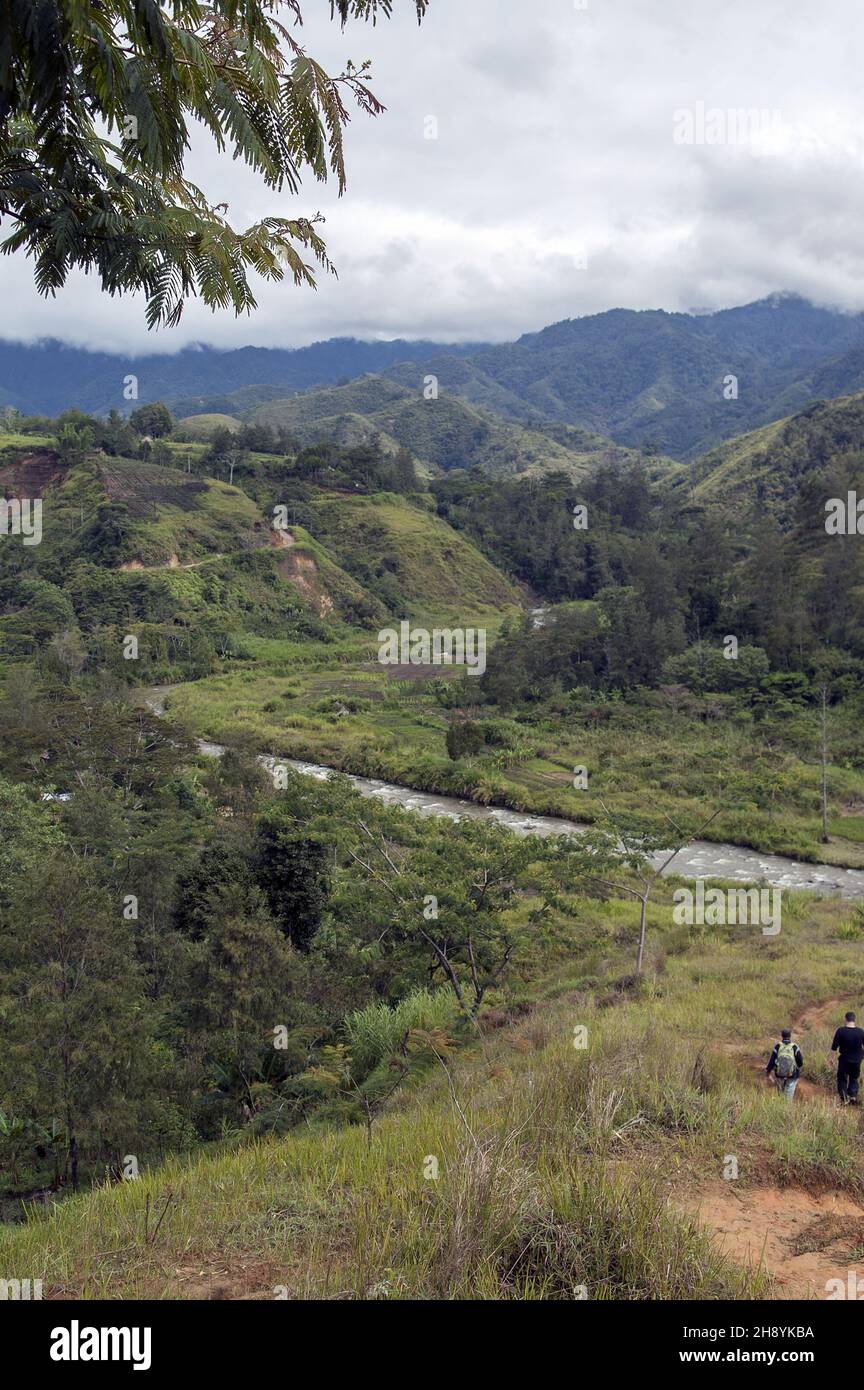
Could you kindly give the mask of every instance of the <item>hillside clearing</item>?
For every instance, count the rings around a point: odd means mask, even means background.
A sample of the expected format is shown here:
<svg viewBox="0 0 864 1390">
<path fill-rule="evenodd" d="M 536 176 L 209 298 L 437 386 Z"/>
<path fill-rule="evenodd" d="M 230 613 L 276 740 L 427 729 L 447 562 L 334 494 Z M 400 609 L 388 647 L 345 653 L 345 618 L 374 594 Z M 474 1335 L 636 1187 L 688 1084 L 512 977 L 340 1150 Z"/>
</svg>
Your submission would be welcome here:
<svg viewBox="0 0 864 1390">
<path fill-rule="evenodd" d="M 50 1297 L 547 1298 L 638 1298 L 734 1298 L 820 1293 L 819 1280 L 845 1276 L 848 1241 L 814 1222 L 834 1214 L 858 1231 L 864 1183 L 858 1116 L 805 1102 L 785 1106 L 773 1091 L 756 1092 L 723 1045 L 755 1046 L 796 1012 L 806 1027 L 811 1001 L 855 1000 L 864 986 L 860 947 L 842 939 L 843 906 L 793 897 L 781 937 L 770 941 L 744 933 L 687 933 L 661 926 L 643 998 L 621 978 L 621 948 L 607 952 L 588 988 L 572 973 L 537 983 L 533 1008 L 497 1027 L 490 1017 L 482 1038 L 394 1098 L 373 1128 L 311 1129 L 169 1163 L 134 1182 L 102 1188 L 0 1234 L 3 1267 L 42 1277 Z M 729 1154 L 737 1155 L 740 1177 L 732 1183 L 721 1179 Z M 587 1050 L 572 1044 L 577 1024 L 588 1028 Z M 761 1222 L 777 1228 L 760 1244 Z M 620 904 L 622 928 L 633 912 Z"/>
</svg>

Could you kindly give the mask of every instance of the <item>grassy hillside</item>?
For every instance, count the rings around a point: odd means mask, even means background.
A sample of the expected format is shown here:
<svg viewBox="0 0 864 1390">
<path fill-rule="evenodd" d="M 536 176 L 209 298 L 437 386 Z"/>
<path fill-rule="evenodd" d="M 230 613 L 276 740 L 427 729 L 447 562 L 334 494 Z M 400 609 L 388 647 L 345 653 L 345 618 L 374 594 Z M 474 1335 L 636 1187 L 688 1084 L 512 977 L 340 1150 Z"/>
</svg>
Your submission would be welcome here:
<svg viewBox="0 0 864 1390">
<path fill-rule="evenodd" d="M 209 441 L 218 431 L 226 429 L 236 433 L 241 427 L 241 423 L 234 415 L 219 413 L 203 413 L 199 415 L 189 415 L 178 420 L 174 434 L 176 439 L 188 439 L 192 441 Z"/>
<path fill-rule="evenodd" d="M 394 496 L 353 497 L 322 493 L 313 502 L 318 536 L 341 566 L 363 583 L 387 580 L 387 587 L 406 615 L 420 613 L 466 617 L 491 610 L 498 613 L 519 603 L 519 591 L 472 544 L 433 514 Z"/>
<path fill-rule="evenodd" d="M 465 624 L 486 613 L 494 627 L 505 610 L 519 606 L 519 592 L 479 551 L 426 508 L 391 495 L 354 497 L 312 489 L 313 503 L 304 508 L 314 531 L 295 523 L 286 534 L 273 529 L 271 505 L 224 481 L 162 465 L 96 454 L 64 461 L 54 452 L 29 450 L 0 467 L 0 484 L 9 494 L 43 498 L 43 542 L 28 554 L 8 545 L 1 556 L 8 581 L 0 625 L 0 653 L 8 659 L 33 656 L 40 645 L 69 635 L 84 662 L 107 662 L 127 679 L 152 682 L 188 677 L 199 678 L 242 659 L 247 638 L 343 643 L 352 631 L 377 628 L 394 615 L 431 614 Z M 280 462 L 264 459 L 263 493 L 280 495 Z M 120 661 L 120 636 L 137 635 L 141 650 L 136 667 Z M 36 598 L 45 618 L 27 620 Z"/>
<path fill-rule="evenodd" d="M 253 502 L 240 490 L 214 479 L 194 477 L 161 466 L 118 459 L 97 462 L 96 469 L 109 503 L 125 508 L 131 522 L 124 547 L 128 563 L 148 565 L 177 562 L 190 563 L 215 552 L 252 550 L 270 543 L 270 529 Z"/>
<path fill-rule="evenodd" d="M 0 462 L 11 462 L 23 453 L 32 453 L 35 449 L 50 448 L 52 444 L 52 438 L 49 434 L 30 433 L 26 434 L 18 433 L 13 430 L 2 430 L 0 434 Z"/>
<path fill-rule="evenodd" d="M 810 483 L 831 475 L 848 463 L 857 468 L 864 453 L 864 393 L 827 401 L 817 401 L 799 413 L 734 439 L 707 454 L 694 463 L 694 497 L 701 501 L 722 501 L 728 503 L 759 503 L 787 525 L 794 520 L 799 493 Z M 835 494 L 826 491 L 820 500 Z"/>
<path fill-rule="evenodd" d="M 367 376 L 346 386 L 311 392 L 260 405 L 249 414 L 252 422 L 288 429 L 300 442 L 308 444 L 327 437 L 344 446 L 378 440 L 385 449 L 405 448 L 422 463 L 442 471 L 479 466 L 492 476 L 504 477 L 522 473 L 541 473 L 560 469 L 577 477 L 600 461 L 624 461 L 629 453 L 586 431 L 574 431 L 565 438 L 495 416 L 485 409 L 471 407 L 448 390 L 432 401 L 423 397 L 423 375 L 406 368 L 405 384 L 397 385 L 381 377 Z"/>
<path fill-rule="evenodd" d="M 124 679 L 161 680 L 203 674 L 240 654 L 244 637 L 256 634 L 335 641 L 345 624 L 379 623 L 387 614 L 384 605 L 343 570 L 322 545 L 298 525 L 289 533 L 278 532 L 248 494 L 222 481 L 158 465 L 101 455 L 62 461 L 54 451 L 29 452 L 0 468 L 0 486 L 10 493 L 43 499 L 43 540 L 28 556 L 8 545 L 3 552 L 4 613 L 0 620 L 0 655 L 7 660 L 33 656 L 43 643 L 72 641 L 75 663 L 104 662 Z M 136 666 L 120 659 L 121 635 L 138 636 L 140 651 Z"/>
<path fill-rule="evenodd" d="M 568 948 L 569 964 L 533 981 L 519 1005 L 485 1014 L 480 1039 L 445 1049 L 427 1072 L 397 1092 L 370 1129 L 322 1126 L 145 1170 L 140 1180 L 106 1187 L 0 1232 L 0 1260 L 9 1274 L 42 1278 L 47 1298 L 105 1298 L 602 1299 L 712 1299 L 824 1297 L 827 1278 L 844 1277 L 861 1239 L 864 1193 L 860 1116 L 831 1106 L 831 1079 L 821 1059 L 837 1017 L 864 989 L 859 926 L 850 925 L 848 908 L 802 896 L 787 899 L 782 935 L 769 940 L 741 929 L 684 930 L 671 925 L 671 884 L 651 914 L 651 967 L 640 991 L 626 975 L 635 915 L 626 902 L 583 902 Z M 805 1075 L 794 1104 L 785 1104 L 757 1078 L 780 1026 L 792 1022 L 805 1055 Z M 584 1047 L 573 1046 L 576 1026 L 586 1029 Z"/>
<path fill-rule="evenodd" d="M 164 594 L 173 623 L 223 627 L 237 637 L 247 634 L 263 634 L 282 630 L 305 610 L 323 619 L 363 622 L 371 618 L 384 620 L 384 607 L 333 562 L 328 553 L 299 527 L 293 528 L 290 545 L 209 557 L 185 566 L 158 566 L 143 573 L 135 564 L 122 569 L 116 580 L 132 607 L 143 579 L 150 595 Z"/>
<path fill-rule="evenodd" d="M 693 496 L 703 500 L 731 496 L 756 495 L 760 481 L 770 476 L 773 470 L 768 455 L 771 446 L 782 434 L 788 421 L 782 420 L 734 438 L 696 460 L 692 466 L 692 478 L 696 480 L 692 487 Z"/>
<path fill-rule="evenodd" d="M 32 560 L 40 565 L 62 553 L 68 560 L 79 555 L 91 559 L 97 542 L 92 530 L 103 510 L 108 508 L 116 523 L 115 548 L 121 561 L 145 566 L 196 561 L 216 552 L 250 550 L 267 545 L 270 529 L 249 496 L 225 483 L 137 460 L 94 455 L 63 460 L 55 451 L 31 449 L 7 463 L 0 462 L 0 486 L 10 495 L 43 498 L 43 540 Z"/>
</svg>

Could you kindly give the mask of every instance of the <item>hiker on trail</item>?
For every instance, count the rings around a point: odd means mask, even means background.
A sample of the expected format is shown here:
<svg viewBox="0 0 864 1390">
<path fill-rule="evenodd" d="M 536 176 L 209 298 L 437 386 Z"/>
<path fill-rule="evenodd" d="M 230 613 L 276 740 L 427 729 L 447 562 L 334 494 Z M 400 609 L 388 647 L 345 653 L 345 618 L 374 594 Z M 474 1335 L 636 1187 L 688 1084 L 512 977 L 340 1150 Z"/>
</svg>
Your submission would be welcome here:
<svg viewBox="0 0 864 1390">
<path fill-rule="evenodd" d="M 850 1104 L 857 1105 L 861 1064 L 864 1057 L 864 1030 L 856 1026 L 856 1014 L 850 1011 L 845 1014 L 845 1024 L 836 1030 L 830 1052 L 838 1052 L 837 1081 L 837 1090 L 841 1105 Z"/>
<path fill-rule="evenodd" d="M 792 1042 L 791 1030 L 785 1027 L 782 1031 L 781 1041 L 775 1044 L 766 1067 L 766 1073 L 770 1078 L 773 1072 L 776 1087 L 788 1101 L 793 1099 L 798 1080 L 804 1065 L 803 1056 L 797 1044 Z"/>
</svg>

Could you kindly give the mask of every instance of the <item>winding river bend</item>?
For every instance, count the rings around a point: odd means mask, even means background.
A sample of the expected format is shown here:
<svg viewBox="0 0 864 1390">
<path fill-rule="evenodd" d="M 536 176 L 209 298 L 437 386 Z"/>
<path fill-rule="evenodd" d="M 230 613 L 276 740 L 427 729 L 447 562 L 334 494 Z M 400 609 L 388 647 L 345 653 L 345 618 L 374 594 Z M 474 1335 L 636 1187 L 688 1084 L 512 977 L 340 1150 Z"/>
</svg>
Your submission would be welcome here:
<svg viewBox="0 0 864 1390">
<path fill-rule="evenodd" d="M 839 896 L 851 900 L 864 901 L 864 870 L 850 869 L 818 863 L 812 864 L 723 843 L 696 841 L 683 848 L 667 872 L 685 879 L 716 879 Z M 582 833 L 588 827 L 565 819 L 533 815 L 504 808 L 480 805 L 463 799 L 441 796 L 358 775 L 344 774 L 361 795 L 425 816 L 447 817 L 453 820 L 472 819 L 497 822 L 517 834 L 546 836 Z M 277 763 L 291 768 L 304 775 L 324 780 L 335 770 L 314 763 L 265 755 L 260 760 L 271 770 Z M 221 745 L 201 741 L 198 746 L 207 756 L 222 756 Z M 658 867 L 668 855 L 661 852 L 653 860 Z"/>
</svg>

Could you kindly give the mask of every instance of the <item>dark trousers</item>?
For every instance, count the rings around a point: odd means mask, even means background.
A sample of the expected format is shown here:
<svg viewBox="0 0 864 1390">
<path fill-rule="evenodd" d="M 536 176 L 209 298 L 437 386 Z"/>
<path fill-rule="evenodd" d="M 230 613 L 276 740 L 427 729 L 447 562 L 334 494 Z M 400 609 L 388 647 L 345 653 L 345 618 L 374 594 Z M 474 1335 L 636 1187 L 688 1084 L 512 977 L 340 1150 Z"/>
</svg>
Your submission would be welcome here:
<svg viewBox="0 0 864 1390">
<path fill-rule="evenodd" d="M 854 1100 L 858 1097 L 861 1062 L 853 1062 L 840 1057 L 838 1061 L 837 1080 L 837 1090 L 841 1101 Z"/>
</svg>

